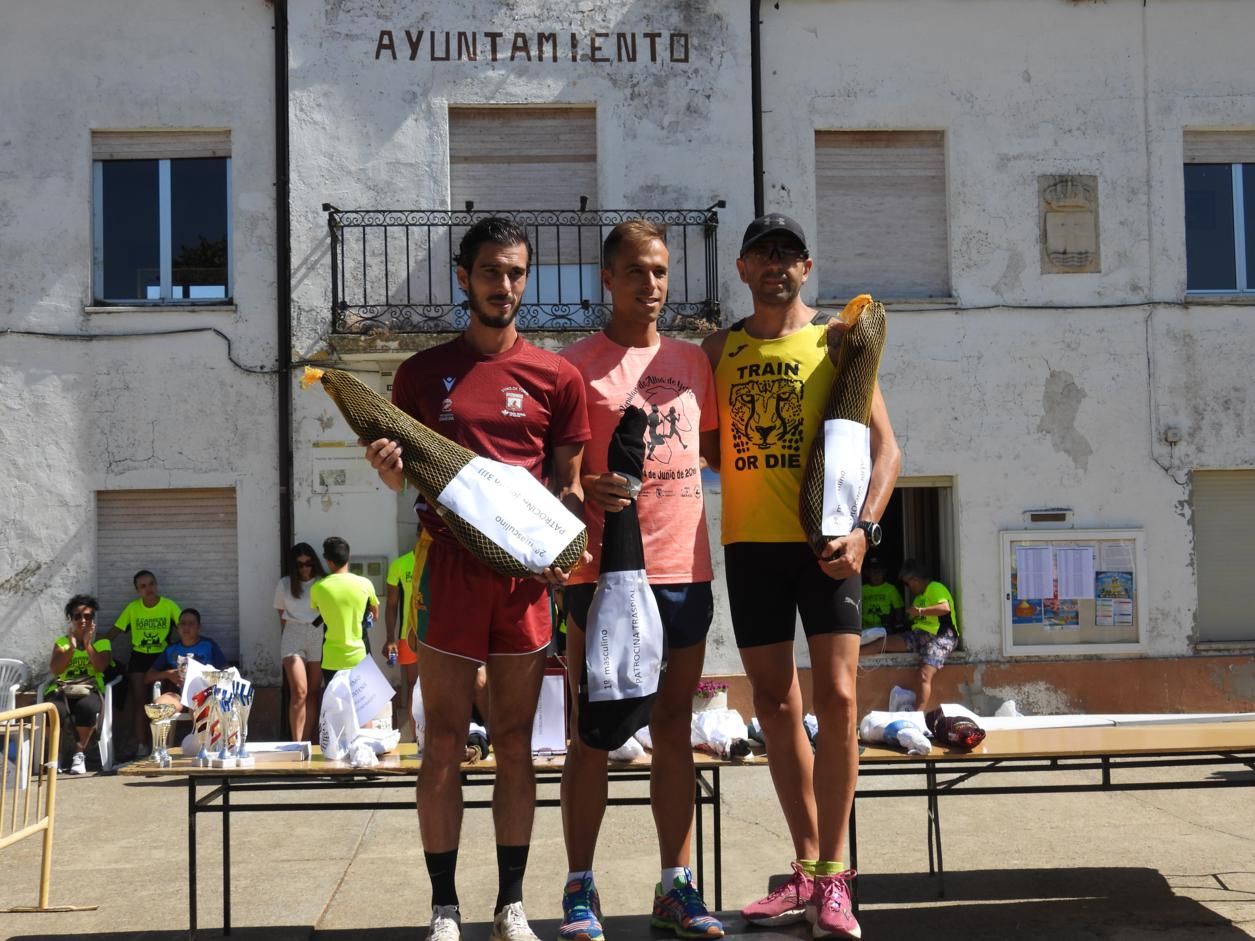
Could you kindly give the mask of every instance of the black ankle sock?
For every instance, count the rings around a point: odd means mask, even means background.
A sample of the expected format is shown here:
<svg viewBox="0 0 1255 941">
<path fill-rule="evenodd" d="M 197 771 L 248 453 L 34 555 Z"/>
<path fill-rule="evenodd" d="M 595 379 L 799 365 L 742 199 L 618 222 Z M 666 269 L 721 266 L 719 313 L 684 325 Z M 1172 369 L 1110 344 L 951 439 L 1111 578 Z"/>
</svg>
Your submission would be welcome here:
<svg viewBox="0 0 1255 941">
<path fill-rule="evenodd" d="M 497 845 L 496 849 L 499 879 L 499 892 L 493 914 L 498 913 L 509 904 L 522 901 L 523 880 L 529 851 L 529 844 L 518 846 Z"/>
<path fill-rule="evenodd" d="M 456 848 L 446 852 L 436 853 L 424 852 L 426 865 L 432 888 L 432 906 L 459 905 L 455 884 L 455 880 L 458 850 Z"/>
</svg>

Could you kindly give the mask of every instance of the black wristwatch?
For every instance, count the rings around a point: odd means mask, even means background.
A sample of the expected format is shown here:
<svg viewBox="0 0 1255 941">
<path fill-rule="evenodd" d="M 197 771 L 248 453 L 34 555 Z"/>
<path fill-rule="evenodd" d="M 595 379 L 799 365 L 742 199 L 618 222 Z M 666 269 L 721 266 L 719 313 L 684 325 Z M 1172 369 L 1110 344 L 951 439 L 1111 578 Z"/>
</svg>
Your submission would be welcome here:
<svg viewBox="0 0 1255 941">
<path fill-rule="evenodd" d="M 856 524 L 856 528 L 861 530 L 865 533 L 869 546 L 876 547 L 880 545 L 882 541 L 883 535 L 881 526 L 876 522 L 864 521 L 860 521 Z"/>
</svg>

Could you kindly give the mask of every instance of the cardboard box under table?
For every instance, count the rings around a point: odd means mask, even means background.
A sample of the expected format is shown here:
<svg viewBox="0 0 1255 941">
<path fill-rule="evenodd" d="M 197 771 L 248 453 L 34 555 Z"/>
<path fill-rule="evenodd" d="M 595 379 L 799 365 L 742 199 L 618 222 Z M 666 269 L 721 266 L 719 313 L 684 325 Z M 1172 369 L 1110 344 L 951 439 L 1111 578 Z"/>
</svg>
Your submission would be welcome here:
<svg viewBox="0 0 1255 941">
<path fill-rule="evenodd" d="M 231 934 L 231 818 L 233 814 L 355 810 L 414 810 L 414 785 L 421 763 L 413 744 L 404 744 L 393 754 L 382 756 L 374 768 L 353 768 L 345 761 L 325 761 L 315 746 L 308 760 L 280 752 L 258 752 L 255 766 L 247 768 L 200 768 L 193 758 L 175 758 L 170 768 L 158 768 L 150 761 L 136 761 L 122 767 L 119 773 L 130 777 L 186 777 L 188 797 L 189 905 L 189 939 L 197 938 L 198 865 L 197 816 L 216 813 L 222 817 L 223 934 Z M 698 883 L 704 885 L 704 809 L 713 809 L 712 855 L 715 909 L 722 908 L 721 853 L 720 768 L 734 763 L 695 752 L 695 858 Z M 632 762 L 610 762 L 608 806 L 649 806 L 648 796 L 615 793 L 628 783 L 649 781 L 650 763 L 647 757 Z M 360 789 L 404 788 L 407 798 L 364 805 L 323 798 L 324 791 Z M 461 766 L 463 787 L 491 786 L 495 782 L 496 763 L 491 756 L 485 760 Z M 565 755 L 540 755 L 534 757 L 537 786 L 559 784 Z M 296 793 L 309 798 L 298 802 L 273 803 L 251 799 L 269 792 Z M 491 799 L 465 799 L 465 808 L 491 808 Z M 537 797 L 536 807 L 560 807 L 558 797 Z"/>
<path fill-rule="evenodd" d="M 850 819 L 849 838 L 850 865 L 857 869 L 857 805 L 860 800 L 899 797 L 926 797 L 929 872 L 938 876 L 939 897 L 944 896 L 944 871 L 941 840 L 940 797 L 1046 793 L 1069 793 L 1238 787 L 1255 787 L 1255 775 L 1225 776 L 1208 772 L 1218 766 L 1239 765 L 1255 772 L 1255 722 L 1244 717 L 1237 721 L 1174 722 L 1167 715 L 1156 721 L 1141 716 L 1132 724 L 1113 723 L 1086 727 L 1042 728 L 990 731 L 981 746 L 971 753 L 935 748 L 929 756 L 910 755 L 883 745 L 865 745 L 860 758 L 860 779 L 924 775 L 924 785 L 857 791 Z M 1016 783 L 983 785 L 971 783 L 986 773 L 1024 775 Z M 1093 781 L 1058 780 L 1057 772 L 1092 772 Z M 1174 769 L 1171 778 L 1138 776 L 1147 769 Z"/>
</svg>

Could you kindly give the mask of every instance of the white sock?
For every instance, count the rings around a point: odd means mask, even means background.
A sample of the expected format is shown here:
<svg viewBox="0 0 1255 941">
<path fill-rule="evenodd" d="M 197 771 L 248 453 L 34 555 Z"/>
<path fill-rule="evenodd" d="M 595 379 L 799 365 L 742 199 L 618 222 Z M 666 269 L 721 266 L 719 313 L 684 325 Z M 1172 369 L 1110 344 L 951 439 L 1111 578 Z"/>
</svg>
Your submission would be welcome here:
<svg viewBox="0 0 1255 941">
<path fill-rule="evenodd" d="M 677 879 L 681 879 L 685 882 L 691 881 L 688 875 L 686 867 L 662 868 L 660 881 L 665 890 L 669 890 L 674 887 Z"/>
<path fill-rule="evenodd" d="M 583 881 L 585 878 L 592 879 L 593 875 L 591 870 L 587 870 L 583 871 L 568 871 L 567 882 L 568 884 L 573 881 Z"/>
</svg>

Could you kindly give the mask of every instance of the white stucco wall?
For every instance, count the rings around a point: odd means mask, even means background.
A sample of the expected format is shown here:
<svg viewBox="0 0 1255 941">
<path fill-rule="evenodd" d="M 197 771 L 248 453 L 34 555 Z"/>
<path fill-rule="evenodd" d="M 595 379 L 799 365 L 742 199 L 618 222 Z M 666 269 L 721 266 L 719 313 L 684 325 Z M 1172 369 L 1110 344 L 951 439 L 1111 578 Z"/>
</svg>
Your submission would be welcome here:
<svg viewBox="0 0 1255 941">
<path fill-rule="evenodd" d="M 1002 656 L 999 530 L 1023 528 L 1022 510 L 1045 506 L 1071 506 L 1078 528 L 1145 528 L 1149 569 L 1141 584 L 1148 606 L 1147 654 L 1167 657 L 1190 652 L 1196 602 L 1187 477 L 1193 468 L 1255 466 L 1249 399 L 1250 307 L 1183 306 L 1185 273 L 1182 129 L 1255 127 L 1255 75 L 1232 66 L 1255 27 L 1255 6 L 1223 2 L 1004 3 L 997 0 L 926 0 L 893 4 L 846 0 L 764 5 L 765 129 L 768 200 L 815 232 L 814 131 L 850 129 L 935 129 L 945 131 L 952 295 L 957 309 L 893 314 L 880 378 L 904 454 L 903 475 L 954 475 L 956 538 L 966 648 L 977 659 Z M 1096 174 L 1099 178 L 1102 273 L 1082 275 L 1040 274 L 1036 177 L 1056 173 Z M 1161 440 L 1166 425 L 1181 427 L 1186 439 L 1172 448 Z"/>
<path fill-rule="evenodd" d="M 194 328 L 214 328 L 230 339 L 236 360 L 262 369 L 275 365 L 273 12 L 263 3 L 243 0 L 208 5 L 185 0 L 86 5 L 57 0 L 11 10 L 5 16 L 5 55 L 0 58 L 0 232 L 4 261 L 0 284 L 0 313 L 4 328 L 79 336 Z M 270 608 L 278 564 L 277 441 L 275 379 L 242 371 L 228 362 L 226 341 L 210 332 L 177 336 L 95 340 L 0 336 L 0 437 L 7 466 L 0 492 L 0 652 L 45 669 L 53 639 L 64 625 L 63 605 L 72 593 L 97 590 L 95 491 L 132 488 L 235 487 L 238 507 L 241 654 L 245 665 L 262 683 L 277 677 L 277 628 Z M 230 128 L 232 141 L 231 196 L 235 309 L 85 313 L 92 297 L 92 129 Z M 101 611 L 101 625 L 111 625 L 118 611 Z"/>
<path fill-rule="evenodd" d="M 597 107 L 598 206 L 609 208 L 703 208 L 724 197 L 730 200 L 720 246 L 721 292 L 726 294 L 735 280 L 736 235 L 752 216 L 747 85 L 749 19 L 743 4 L 729 0 L 667 4 L 597 2 L 565 4 L 471 2 L 428 7 L 394 0 L 371 4 L 340 2 L 295 5 L 291 15 L 291 105 L 295 350 L 298 357 L 325 351 L 330 325 L 330 266 L 324 201 L 343 208 L 443 209 L 449 207 L 448 110 L 449 104 L 593 104 Z M 294 426 L 298 533 L 314 542 L 335 531 L 349 540 L 355 554 L 398 554 L 397 499 L 377 486 L 364 493 L 323 493 L 314 480 L 315 461 L 333 452 L 313 444 L 353 439 L 328 399 L 315 391 L 298 396 Z M 690 38 L 690 63 L 671 63 L 666 39 L 659 44 L 659 62 L 650 62 L 641 38 L 637 62 L 588 62 L 590 33 L 607 32 L 612 57 L 615 32 L 686 31 Z M 443 31 L 475 31 L 486 50 L 486 31 L 504 32 L 499 60 L 455 61 L 443 62 L 431 62 L 429 36 L 412 62 L 405 30 L 438 31 L 437 55 L 443 50 Z M 514 32 L 530 33 L 533 54 L 537 31 L 559 33 L 559 61 L 508 61 Z M 376 54 L 382 30 L 390 30 L 397 54 Z M 570 61 L 570 33 L 581 36 L 581 61 Z M 371 363 L 358 356 L 354 365 L 370 371 Z"/>
</svg>

